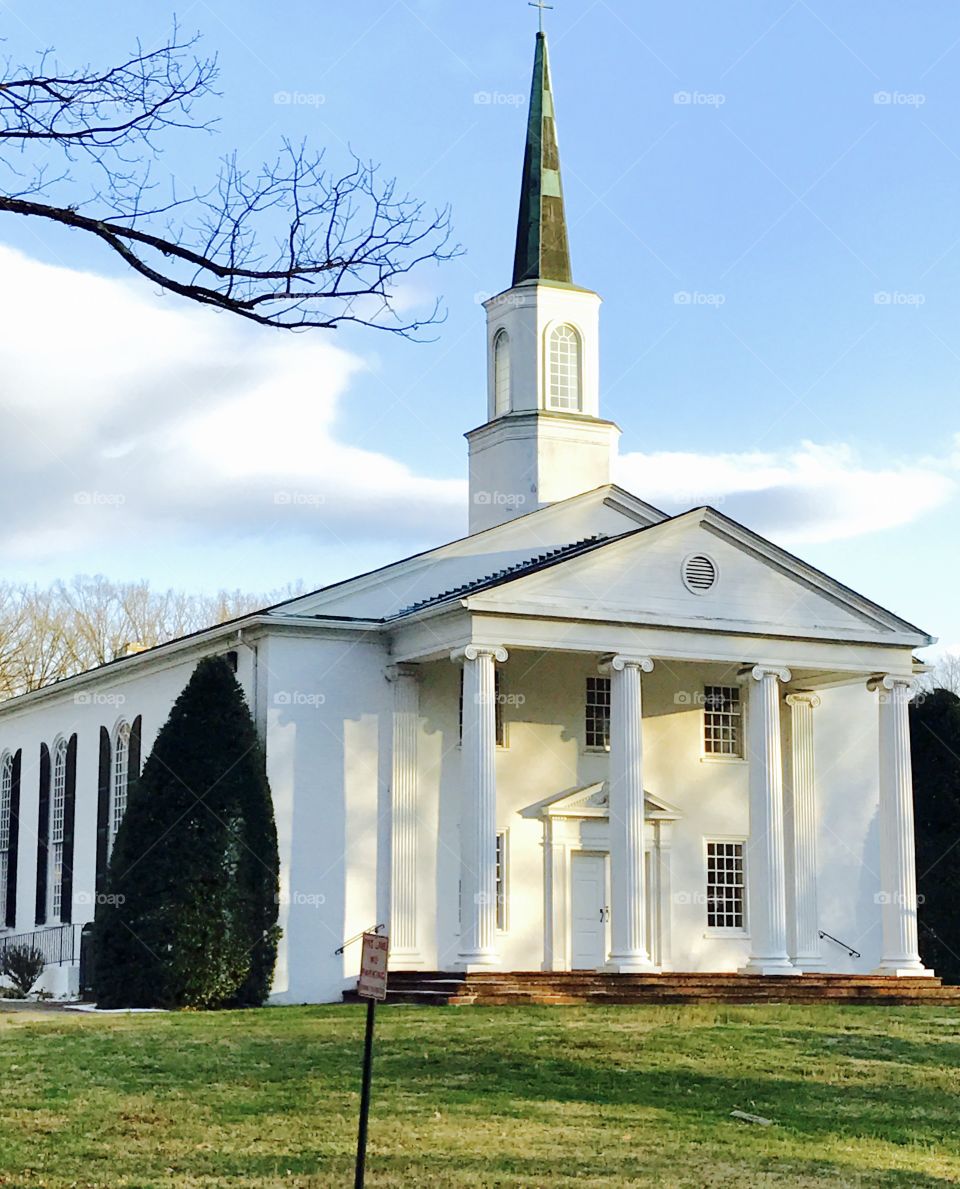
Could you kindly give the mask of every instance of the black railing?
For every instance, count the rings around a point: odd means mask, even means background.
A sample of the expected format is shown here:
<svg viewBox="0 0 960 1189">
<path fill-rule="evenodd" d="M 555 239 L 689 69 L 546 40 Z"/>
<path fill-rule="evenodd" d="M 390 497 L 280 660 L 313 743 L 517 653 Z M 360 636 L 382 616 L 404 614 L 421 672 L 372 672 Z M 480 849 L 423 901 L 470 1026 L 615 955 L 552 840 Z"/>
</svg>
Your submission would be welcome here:
<svg viewBox="0 0 960 1189">
<path fill-rule="evenodd" d="M 79 948 L 80 926 L 73 924 L 38 929 L 31 932 L 7 936 L 0 938 L 0 953 L 15 947 L 29 947 L 37 950 L 42 954 L 45 966 L 71 964 L 79 961 Z"/>
<path fill-rule="evenodd" d="M 382 923 L 373 926 L 357 934 L 343 942 L 341 946 L 334 951 L 335 955 L 342 955 L 348 946 L 359 940 L 367 933 L 378 933 L 387 926 Z"/>
<path fill-rule="evenodd" d="M 817 932 L 820 939 L 827 939 L 847 950 L 849 956 L 857 959 L 861 957 L 861 953 L 846 943 L 824 931 L 821 930 Z"/>
</svg>

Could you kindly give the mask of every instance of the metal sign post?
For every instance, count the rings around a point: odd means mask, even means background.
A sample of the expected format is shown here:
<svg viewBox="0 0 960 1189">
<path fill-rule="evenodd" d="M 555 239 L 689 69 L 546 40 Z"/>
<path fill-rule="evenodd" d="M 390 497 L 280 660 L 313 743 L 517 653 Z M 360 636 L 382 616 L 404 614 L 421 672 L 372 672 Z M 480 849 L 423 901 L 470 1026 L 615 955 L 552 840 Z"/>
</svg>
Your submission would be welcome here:
<svg viewBox="0 0 960 1189">
<path fill-rule="evenodd" d="M 376 1002 L 386 1000 L 389 940 L 386 936 L 375 933 L 364 933 L 362 941 L 361 968 L 357 988 L 358 996 L 367 999 L 367 1007 L 360 1110 L 356 1162 L 355 1189 L 363 1189 L 364 1183 L 368 1124 L 371 1088 L 373 1045 Z"/>
</svg>

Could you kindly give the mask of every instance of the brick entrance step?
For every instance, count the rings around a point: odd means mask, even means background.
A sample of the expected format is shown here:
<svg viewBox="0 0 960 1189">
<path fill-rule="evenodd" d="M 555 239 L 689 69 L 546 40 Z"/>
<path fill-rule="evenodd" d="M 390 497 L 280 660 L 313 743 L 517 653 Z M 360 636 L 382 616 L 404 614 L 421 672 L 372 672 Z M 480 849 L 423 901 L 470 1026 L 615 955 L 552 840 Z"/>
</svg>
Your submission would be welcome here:
<svg viewBox="0 0 960 1189">
<path fill-rule="evenodd" d="M 791 977 L 701 973 L 621 974 L 585 972 L 494 972 L 466 975 L 453 972 L 403 971 L 389 974 L 388 1003 L 431 1005 L 469 1005 L 486 1006 L 515 1005 L 642 1004 L 700 1002 L 727 1003 L 816 1003 L 825 1002 L 889 1005 L 935 1004 L 960 1006 L 960 987 L 944 986 L 939 978 L 899 978 L 872 975 L 812 974 Z M 345 992 L 344 1001 L 356 1002 L 355 992 Z"/>
</svg>

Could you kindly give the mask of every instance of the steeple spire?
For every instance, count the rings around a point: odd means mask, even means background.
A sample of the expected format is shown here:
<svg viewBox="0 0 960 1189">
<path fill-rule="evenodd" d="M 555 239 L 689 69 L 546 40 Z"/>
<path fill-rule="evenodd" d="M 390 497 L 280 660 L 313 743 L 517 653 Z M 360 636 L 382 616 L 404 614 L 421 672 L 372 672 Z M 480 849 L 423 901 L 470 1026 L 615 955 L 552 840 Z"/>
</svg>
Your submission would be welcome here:
<svg viewBox="0 0 960 1189">
<path fill-rule="evenodd" d="M 559 156 L 546 36 L 542 31 L 537 37 L 522 186 L 513 281 L 514 286 L 529 280 L 572 283 L 572 276 L 561 179 Z"/>
</svg>

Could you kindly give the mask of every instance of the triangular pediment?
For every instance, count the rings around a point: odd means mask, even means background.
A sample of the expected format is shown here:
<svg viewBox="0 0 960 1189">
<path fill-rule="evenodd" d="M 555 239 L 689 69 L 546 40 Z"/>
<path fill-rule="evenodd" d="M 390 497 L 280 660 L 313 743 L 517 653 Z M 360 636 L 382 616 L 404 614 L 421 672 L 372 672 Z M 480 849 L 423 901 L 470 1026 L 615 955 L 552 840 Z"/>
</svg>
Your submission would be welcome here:
<svg viewBox="0 0 960 1189">
<path fill-rule="evenodd" d="M 561 791 L 522 810 L 521 816 L 532 818 L 564 817 L 571 818 L 607 818 L 609 814 L 609 794 L 606 780 Z M 678 809 L 644 790 L 645 815 L 648 820 L 677 820 L 681 815 Z"/>
<path fill-rule="evenodd" d="M 918 648 L 931 641 L 922 631 L 711 509 L 704 508 L 631 533 L 544 570 L 478 593 L 467 601 L 471 609 L 588 620 L 601 620 L 739 633 L 892 643 Z M 705 590 L 690 582 L 692 559 L 709 558 L 715 576 Z"/>
</svg>

